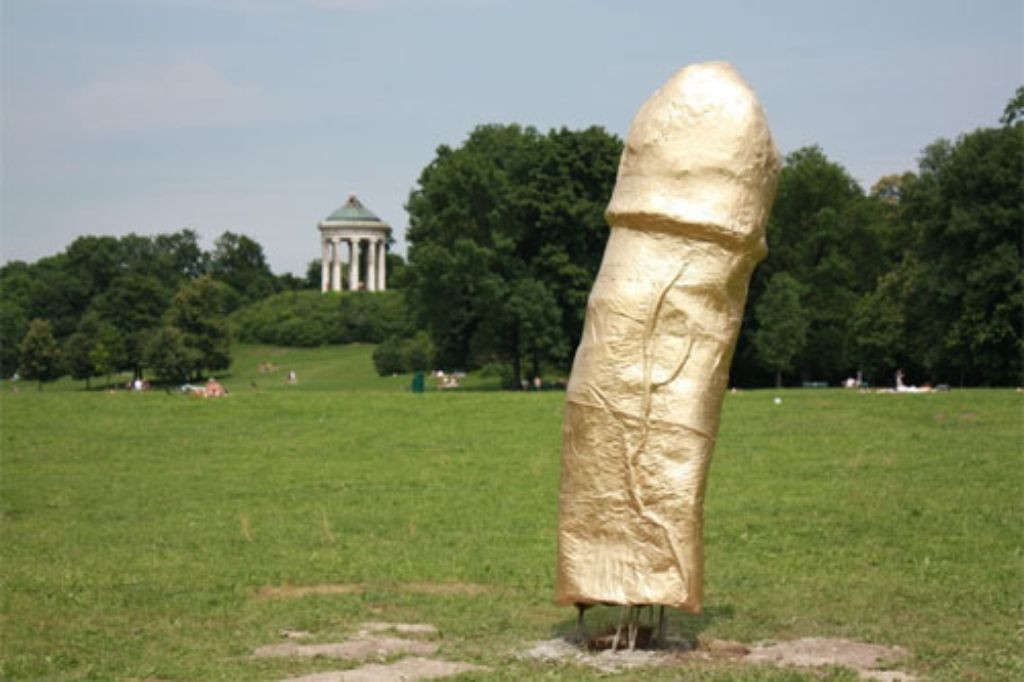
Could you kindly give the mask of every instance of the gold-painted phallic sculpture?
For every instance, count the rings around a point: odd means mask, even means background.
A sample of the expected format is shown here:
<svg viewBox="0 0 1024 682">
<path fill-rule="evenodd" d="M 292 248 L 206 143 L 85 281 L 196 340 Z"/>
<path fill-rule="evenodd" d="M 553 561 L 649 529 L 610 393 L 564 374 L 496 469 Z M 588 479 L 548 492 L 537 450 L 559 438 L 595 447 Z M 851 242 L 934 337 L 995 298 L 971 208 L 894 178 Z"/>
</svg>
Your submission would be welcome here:
<svg viewBox="0 0 1024 682">
<path fill-rule="evenodd" d="M 669 605 L 697 613 L 701 610 L 703 574 L 703 504 L 707 472 L 718 429 L 721 405 L 753 267 L 767 254 L 763 229 L 773 202 L 780 161 L 762 109 L 751 89 L 730 65 L 706 62 L 680 70 L 642 106 L 631 125 L 606 217 L 612 229 L 589 300 L 583 337 L 575 358 L 566 398 L 560 495 L 556 600 L 563 604 Z"/>
</svg>

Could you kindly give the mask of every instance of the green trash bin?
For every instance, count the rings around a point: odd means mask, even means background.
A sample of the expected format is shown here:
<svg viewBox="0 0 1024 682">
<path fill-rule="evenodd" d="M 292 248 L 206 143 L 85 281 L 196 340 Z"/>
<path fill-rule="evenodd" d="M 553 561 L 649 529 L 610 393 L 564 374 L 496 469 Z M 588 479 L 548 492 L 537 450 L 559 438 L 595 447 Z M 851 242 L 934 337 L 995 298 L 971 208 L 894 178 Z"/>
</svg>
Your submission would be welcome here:
<svg viewBox="0 0 1024 682">
<path fill-rule="evenodd" d="M 422 371 L 418 371 L 413 374 L 412 385 L 412 393 L 424 393 L 424 374 Z"/>
</svg>

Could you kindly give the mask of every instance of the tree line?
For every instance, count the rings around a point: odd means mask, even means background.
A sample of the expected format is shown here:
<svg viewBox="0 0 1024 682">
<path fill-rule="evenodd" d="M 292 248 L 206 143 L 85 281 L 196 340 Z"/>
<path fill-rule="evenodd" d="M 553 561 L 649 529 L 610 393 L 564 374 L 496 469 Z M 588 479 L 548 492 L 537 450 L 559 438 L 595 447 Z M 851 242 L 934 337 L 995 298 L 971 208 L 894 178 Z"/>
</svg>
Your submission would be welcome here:
<svg viewBox="0 0 1024 682">
<path fill-rule="evenodd" d="M 777 197 L 767 228 L 769 254 L 755 271 L 732 368 L 733 385 L 840 381 L 859 373 L 866 382 L 890 383 L 898 368 L 912 381 L 966 385 L 1020 384 L 1024 303 L 1021 236 L 1024 190 L 1024 87 L 1006 107 L 999 125 L 963 134 L 954 141 L 939 139 L 922 151 L 917 172 L 883 177 L 868 191 L 816 145 L 786 155 Z M 514 125 L 478 126 L 458 149 L 442 145 L 409 196 L 407 297 L 418 327 L 430 332 L 440 366 L 466 368 L 505 363 L 512 384 L 545 371 L 566 372 L 581 335 L 587 294 L 598 269 L 607 233 L 603 213 L 614 183 L 622 141 L 602 129 L 539 131 Z"/>
<path fill-rule="evenodd" d="M 608 231 L 603 214 L 615 180 L 622 141 L 601 128 L 538 130 L 513 124 L 478 126 L 459 147 L 440 146 L 409 195 L 409 262 L 388 254 L 389 291 L 320 295 L 320 262 L 311 261 L 304 278 L 270 273 L 261 245 L 246 236 L 225 232 L 206 253 L 192 230 L 154 236 L 80 237 L 59 254 L 31 263 L 9 262 L 0 269 L 0 372 L 45 380 L 66 373 L 80 379 L 146 369 L 164 379 L 190 379 L 230 363 L 230 339 L 296 346 L 362 341 L 380 344 L 374 360 L 381 374 L 429 367 L 494 370 L 513 386 L 532 376 L 567 373 L 582 332 L 587 297 L 600 264 Z M 883 177 L 866 191 L 818 146 L 804 147 L 786 156 L 767 229 L 769 254 L 754 272 L 732 368 L 732 385 L 750 386 L 821 381 L 832 384 L 859 373 L 870 383 L 888 384 L 898 368 L 912 381 L 966 385 L 1008 385 L 1021 383 L 1024 280 L 1021 234 L 1024 218 L 1024 90 L 1020 88 L 996 125 L 935 142 L 922 151 L 917 171 Z"/>
<path fill-rule="evenodd" d="M 11 261 L 0 269 L 0 369 L 5 377 L 20 371 L 25 378 L 48 380 L 67 374 L 82 380 L 128 371 L 139 377 L 145 367 L 165 379 L 188 380 L 208 371 L 225 369 L 230 363 L 230 334 L 227 313 L 280 289 L 302 287 L 304 282 L 289 275 L 277 277 L 271 273 L 260 245 L 246 236 L 226 232 L 217 239 L 211 253 L 200 248 L 196 232 L 187 229 L 151 237 L 131 234 L 124 237 L 84 236 L 73 241 L 63 252 L 31 263 Z"/>
</svg>

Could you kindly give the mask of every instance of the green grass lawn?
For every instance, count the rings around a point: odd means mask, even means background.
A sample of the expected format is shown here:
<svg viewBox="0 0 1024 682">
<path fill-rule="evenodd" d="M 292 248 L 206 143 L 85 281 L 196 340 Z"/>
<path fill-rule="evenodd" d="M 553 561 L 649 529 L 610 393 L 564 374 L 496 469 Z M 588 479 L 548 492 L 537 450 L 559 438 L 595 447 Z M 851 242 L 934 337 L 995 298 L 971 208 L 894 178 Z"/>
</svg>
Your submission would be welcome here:
<svg viewBox="0 0 1024 682">
<path fill-rule="evenodd" d="M 409 377 L 376 378 L 367 346 L 304 350 L 238 347 L 235 366 L 222 377 L 232 395 L 210 401 L 167 392 L 85 391 L 73 382 L 0 391 L 0 580 L 0 675 L 5 679 L 271 680 L 345 666 L 334 660 L 250 660 L 254 648 L 279 641 L 282 628 L 311 630 L 319 641 L 337 640 L 365 620 L 429 622 L 441 628 L 442 656 L 492 666 L 492 678 L 597 677 L 590 669 L 522 661 L 515 654 L 572 627 L 574 612 L 552 605 L 562 394 L 465 390 L 411 394 Z M 971 390 L 929 395 L 879 395 L 824 389 L 775 392 L 751 391 L 728 395 L 707 494 L 705 612 L 700 618 L 672 613 L 671 627 L 699 637 L 753 641 L 825 635 L 902 646 L 914 654 L 901 668 L 931 679 L 1024 679 L 1022 625 L 1024 468 L 1021 395 L 1009 390 Z M 688 668 L 685 675 L 703 679 L 805 679 L 791 672 L 707 663 Z M 353 592 L 279 600 L 259 596 L 263 587 L 352 584 Z M 680 670 L 650 670 L 646 679 L 677 679 Z M 298 372 L 298 385 L 284 382 L 288 369 Z M 276 373 L 258 371 L 264 361 L 278 365 Z"/>
</svg>

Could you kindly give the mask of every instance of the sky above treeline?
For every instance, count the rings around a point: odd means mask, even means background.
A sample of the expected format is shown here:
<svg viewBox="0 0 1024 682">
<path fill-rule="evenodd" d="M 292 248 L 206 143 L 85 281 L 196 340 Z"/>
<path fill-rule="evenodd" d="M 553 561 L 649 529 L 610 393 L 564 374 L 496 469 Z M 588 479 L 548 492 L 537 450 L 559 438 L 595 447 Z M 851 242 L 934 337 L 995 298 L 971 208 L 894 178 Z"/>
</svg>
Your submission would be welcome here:
<svg viewBox="0 0 1024 682">
<path fill-rule="evenodd" d="M 189 228 L 201 234 L 205 249 L 226 229 L 258 240 L 274 272 L 302 274 L 320 252 L 317 223 L 353 194 L 395 229 L 396 251 L 405 254 L 406 199 L 440 143 L 457 147 L 478 123 L 520 123 L 541 129 L 598 125 L 623 138 L 635 111 L 674 71 L 690 63 L 717 59 L 732 62 L 759 95 L 782 153 L 815 143 L 868 189 L 881 175 L 915 169 L 920 150 L 939 137 L 950 138 L 997 122 L 1004 106 L 1024 79 L 1024 4 L 1019 0 L 710 1 L 591 0 L 2 0 L 2 206 L 0 210 L 0 260 L 34 260 L 60 251 L 79 234 L 155 234 Z"/>
</svg>

